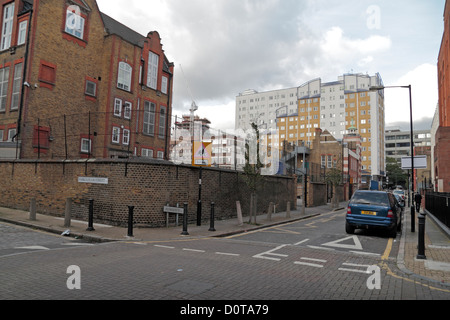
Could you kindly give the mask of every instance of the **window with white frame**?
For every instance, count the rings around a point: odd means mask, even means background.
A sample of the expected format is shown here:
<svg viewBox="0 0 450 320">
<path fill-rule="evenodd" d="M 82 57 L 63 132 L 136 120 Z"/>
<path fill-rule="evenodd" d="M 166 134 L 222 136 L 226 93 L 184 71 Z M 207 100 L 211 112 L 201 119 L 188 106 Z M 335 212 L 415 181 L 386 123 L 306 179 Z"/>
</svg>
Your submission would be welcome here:
<svg viewBox="0 0 450 320">
<path fill-rule="evenodd" d="M 15 65 L 14 70 L 14 74 L 13 87 L 11 103 L 11 110 L 17 110 L 19 106 L 20 97 L 22 82 L 22 69 L 23 63 L 19 63 Z"/>
<path fill-rule="evenodd" d="M 129 145 L 130 141 L 130 130 L 128 129 L 124 129 L 123 132 L 122 141 L 123 145 Z"/>
<path fill-rule="evenodd" d="M 118 78 L 117 87 L 124 90 L 129 91 L 131 91 L 131 89 L 132 67 L 128 64 L 125 62 L 120 62 L 119 65 Z"/>
<path fill-rule="evenodd" d="M 77 10 L 72 10 L 70 6 L 67 10 L 66 15 L 65 32 L 83 40 L 84 36 L 85 20 Z"/>
<path fill-rule="evenodd" d="M 19 27 L 18 36 L 17 45 L 20 45 L 25 44 L 26 40 L 27 30 L 28 22 L 27 20 L 19 23 Z"/>
<path fill-rule="evenodd" d="M 120 128 L 118 127 L 113 127 L 112 134 L 112 143 L 120 143 Z"/>
<path fill-rule="evenodd" d="M 153 151 L 152 149 L 142 148 L 141 151 L 141 156 L 144 157 L 153 158 Z"/>
<path fill-rule="evenodd" d="M 164 152 L 162 151 L 157 151 L 157 159 L 164 159 Z"/>
<path fill-rule="evenodd" d="M 152 52 L 149 52 L 148 66 L 147 79 L 147 86 L 151 88 L 156 90 L 157 88 L 158 71 L 159 67 L 159 56 Z"/>
<path fill-rule="evenodd" d="M 149 135 L 153 135 L 155 130 L 155 116 L 156 106 L 155 104 L 148 101 L 145 101 L 144 107 L 143 124 L 143 133 Z"/>
<path fill-rule="evenodd" d="M 8 140 L 6 141 L 10 142 L 13 142 L 13 138 L 15 137 L 17 130 L 16 128 L 11 128 L 13 129 L 9 129 L 8 134 Z"/>
<path fill-rule="evenodd" d="M 163 94 L 167 94 L 168 92 L 168 78 L 164 76 L 162 77 L 161 90 L 161 91 Z"/>
<path fill-rule="evenodd" d="M 127 102 L 124 103 L 124 118 L 127 119 L 131 119 L 132 105 L 132 104 L 133 103 L 125 101 Z"/>
<path fill-rule="evenodd" d="M 165 133 L 166 121 L 166 108 L 162 106 L 160 108 L 159 125 L 159 137 L 164 137 Z"/>
<path fill-rule="evenodd" d="M 7 94 L 8 89 L 9 73 L 9 67 L 4 67 L 6 68 L 0 69 L 0 112 L 1 112 L 6 110 Z"/>
<path fill-rule="evenodd" d="M 81 141 L 81 152 L 84 153 L 91 153 L 91 140 L 86 138 L 82 138 Z"/>
<path fill-rule="evenodd" d="M 1 50 L 5 50 L 9 48 L 11 46 L 11 42 L 13 25 L 14 17 L 15 3 L 13 2 L 9 4 L 4 6 L 3 11 L 2 37 L 1 38 Z"/>
<path fill-rule="evenodd" d="M 115 98 L 117 99 L 115 99 L 114 108 L 114 116 L 116 116 L 120 117 L 122 112 L 122 101 L 123 100 Z"/>
</svg>

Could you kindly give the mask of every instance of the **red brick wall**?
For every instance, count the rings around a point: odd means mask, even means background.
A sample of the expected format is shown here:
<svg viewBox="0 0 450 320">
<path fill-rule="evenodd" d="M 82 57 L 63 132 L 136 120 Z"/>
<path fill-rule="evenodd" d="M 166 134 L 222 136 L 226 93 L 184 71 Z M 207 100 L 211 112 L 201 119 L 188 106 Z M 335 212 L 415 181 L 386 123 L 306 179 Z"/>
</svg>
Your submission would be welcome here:
<svg viewBox="0 0 450 320">
<path fill-rule="evenodd" d="M 94 199 L 94 221 L 126 226 L 128 217 L 128 205 L 134 206 L 134 223 L 154 227 L 165 225 L 164 205 L 168 203 L 174 207 L 178 202 L 181 208 L 184 202 L 188 203 L 190 221 L 196 221 L 198 193 L 199 168 L 188 166 L 177 166 L 170 163 L 154 161 L 142 162 L 116 160 L 112 161 L 40 161 L 40 162 L 20 160 L 15 162 L 0 161 L 0 189 L 2 193 L 0 200 L 0 206 L 28 210 L 31 198 L 36 198 L 38 211 L 45 214 L 60 216 L 64 215 L 66 197 L 73 198 L 72 218 L 88 220 L 89 199 Z M 210 203 L 214 201 L 216 219 L 236 217 L 236 201 L 240 200 L 244 216 L 248 214 L 250 193 L 240 173 L 232 171 L 205 168 L 202 172 L 202 219 L 209 221 Z M 266 180 L 258 194 L 258 213 L 263 213 L 267 208 L 270 201 L 278 204 L 277 210 L 285 210 L 287 201 L 291 201 L 291 208 L 295 209 L 296 199 L 296 186 L 294 178 L 278 177 L 265 177 Z M 107 177 L 109 181 L 108 185 L 87 184 L 77 182 L 79 176 L 98 177 Z"/>
</svg>

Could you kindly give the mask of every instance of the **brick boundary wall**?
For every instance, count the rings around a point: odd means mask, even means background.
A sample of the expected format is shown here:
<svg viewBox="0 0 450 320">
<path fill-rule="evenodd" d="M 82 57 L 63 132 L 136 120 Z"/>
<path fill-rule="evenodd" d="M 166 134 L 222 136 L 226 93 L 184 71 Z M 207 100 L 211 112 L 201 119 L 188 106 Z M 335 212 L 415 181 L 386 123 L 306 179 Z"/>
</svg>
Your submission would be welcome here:
<svg viewBox="0 0 450 320">
<path fill-rule="evenodd" d="M 170 162 L 138 159 L 134 160 L 106 160 L 88 160 L 74 161 L 30 160 L 0 161 L 0 206 L 28 211 L 32 197 L 36 199 L 38 213 L 64 217 L 66 198 L 72 198 L 72 219 L 88 220 L 89 206 L 89 199 L 94 199 L 94 222 L 126 227 L 128 218 L 128 206 L 134 206 L 134 224 L 146 227 L 164 227 L 167 220 L 162 208 L 166 205 L 183 207 L 183 203 L 188 203 L 188 221 L 191 223 L 197 219 L 197 204 L 199 193 L 199 168 L 185 165 L 176 165 Z M 215 168 L 203 168 L 201 192 L 202 208 L 202 221 L 209 221 L 211 201 L 215 203 L 215 220 L 237 217 L 236 201 L 240 201 L 244 217 L 249 215 L 250 191 L 243 179 L 243 173 Z M 276 203 L 278 212 L 286 210 L 286 204 L 290 200 L 292 209 L 296 209 L 296 186 L 294 178 L 281 176 L 265 176 L 258 194 L 258 215 L 266 212 L 270 202 Z M 108 184 L 91 184 L 78 182 L 78 177 L 97 177 L 108 178 Z"/>
</svg>

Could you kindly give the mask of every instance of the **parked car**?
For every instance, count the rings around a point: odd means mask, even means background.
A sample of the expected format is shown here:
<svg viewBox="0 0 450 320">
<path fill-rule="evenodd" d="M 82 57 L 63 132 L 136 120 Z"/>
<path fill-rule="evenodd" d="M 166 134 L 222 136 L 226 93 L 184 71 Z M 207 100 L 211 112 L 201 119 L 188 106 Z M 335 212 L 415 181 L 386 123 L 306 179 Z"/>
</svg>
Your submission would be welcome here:
<svg viewBox="0 0 450 320">
<path fill-rule="evenodd" d="M 345 228 L 347 233 L 352 234 L 354 233 L 355 229 L 370 228 L 376 228 L 385 229 L 389 231 L 390 236 L 395 237 L 397 232 L 401 227 L 401 217 L 402 211 L 393 194 L 383 191 L 379 191 L 357 190 L 352 197 L 348 205 L 346 219 L 346 224 Z"/>
<path fill-rule="evenodd" d="M 403 208 L 405 207 L 405 198 L 401 196 L 401 195 L 397 193 L 393 193 L 400 207 Z"/>
<path fill-rule="evenodd" d="M 395 190 L 393 190 L 393 194 L 394 194 L 398 195 L 402 197 L 403 201 L 405 201 L 405 192 L 403 190 L 397 189 Z"/>
</svg>

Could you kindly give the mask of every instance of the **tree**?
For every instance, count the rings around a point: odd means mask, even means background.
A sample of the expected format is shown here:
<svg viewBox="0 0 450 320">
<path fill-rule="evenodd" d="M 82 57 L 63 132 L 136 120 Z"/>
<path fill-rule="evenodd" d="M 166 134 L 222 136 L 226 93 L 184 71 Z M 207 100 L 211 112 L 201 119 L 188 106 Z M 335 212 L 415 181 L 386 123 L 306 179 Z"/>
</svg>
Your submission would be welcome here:
<svg viewBox="0 0 450 320">
<path fill-rule="evenodd" d="M 397 185 L 401 185 L 405 186 L 405 185 L 408 180 L 408 178 L 407 174 L 403 171 L 398 163 L 395 158 L 387 157 L 386 160 L 386 175 L 388 179 L 389 183 L 395 186 Z"/>
<path fill-rule="evenodd" d="M 260 160 L 260 135 L 258 127 L 255 123 L 251 123 L 251 126 L 256 135 L 248 137 L 251 143 L 256 145 L 256 159 L 253 159 L 255 155 L 251 153 L 249 141 L 246 142 L 245 147 L 245 165 L 243 169 L 244 171 L 244 180 L 251 192 L 250 207 L 250 216 L 249 223 L 253 223 L 256 224 L 257 198 L 257 190 L 263 181 L 263 178 L 261 174 L 261 169 L 264 168 L 264 164 Z"/>
<path fill-rule="evenodd" d="M 325 180 L 326 182 L 331 184 L 333 188 L 332 208 L 337 208 L 338 206 L 338 199 L 336 189 L 337 191 L 337 186 L 341 185 L 342 179 L 342 171 L 336 168 L 330 168 L 332 169 L 328 170 L 325 176 Z"/>
</svg>

